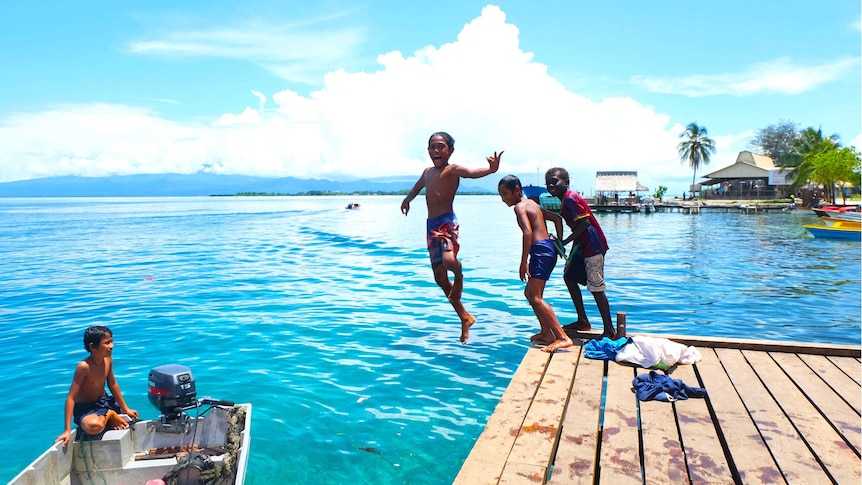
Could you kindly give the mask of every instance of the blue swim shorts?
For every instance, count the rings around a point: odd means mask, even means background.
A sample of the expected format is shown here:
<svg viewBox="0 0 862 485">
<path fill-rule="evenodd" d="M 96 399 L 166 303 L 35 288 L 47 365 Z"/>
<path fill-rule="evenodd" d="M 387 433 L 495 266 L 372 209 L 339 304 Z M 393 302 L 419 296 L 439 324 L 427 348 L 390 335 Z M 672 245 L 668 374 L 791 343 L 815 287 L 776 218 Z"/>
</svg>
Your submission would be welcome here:
<svg viewBox="0 0 862 485">
<path fill-rule="evenodd" d="M 530 248 L 530 252 L 529 269 L 530 277 L 546 281 L 548 280 L 556 264 L 558 255 L 557 250 L 552 240 L 548 238 L 532 244 Z"/>
<path fill-rule="evenodd" d="M 108 411 L 112 410 L 119 414 L 121 410 L 114 397 L 107 395 L 104 395 L 95 402 L 89 403 L 85 403 L 75 402 L 73 410 L 73 420 L 75 424 L 80 426 L 82 418 L 88 415 L 93 414 L 101 416 L 107 415 Z"/>
<path fill-rule="evenodd" d="M 433 269 L 442 264 L 444 251 L 453 251 L 456 258 L 460 247 L 458 240 L 459 227 L 457 219 L 454 213 L 449 213 L 427 220 L 427 225 L 426 240 L 432 267 Z"/>
</svg>

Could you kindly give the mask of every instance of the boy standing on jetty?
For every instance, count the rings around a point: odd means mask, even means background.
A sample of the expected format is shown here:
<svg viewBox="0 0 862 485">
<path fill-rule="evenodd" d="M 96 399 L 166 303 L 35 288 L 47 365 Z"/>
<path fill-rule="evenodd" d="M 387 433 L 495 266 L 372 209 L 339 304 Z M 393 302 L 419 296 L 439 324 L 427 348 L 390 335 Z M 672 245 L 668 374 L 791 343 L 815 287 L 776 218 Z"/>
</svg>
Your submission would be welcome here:
<svg viewBox="0 0 862 485">
<path fill-rule="evenodd" d="M 520 180 L 515 175 L 507 175 L 498 183 L 498 191 L 504 203 L 513 208 L 520 228 L 523 234 L 522 254 L 519 270 L 519 276 L 522 281 L 527 281 L 524 293 L 540 323 L 541 331 L 531 337 L 531 341 L 545 346 L 541 350 L 549 352 L 572 346 L 572 342 L 562 328 L 553 310 L 543 298 L 543 292 L 547 281 L 555 266 L 558 255 L 555 247 L 548 233 L 542 209 L 536 202 L 524 196 Z"/>
<path fill-rule="evenodd" d="M 503 151 L 487 158 L 489 167 L 470 169 L 459 165 L 449 164 L 449 159 L 454 151 L 454 140 L 447 132 L 437 132 L 430 137 L 427 150 L 434 166 L 426 168 L 401 204 L 401 211 L 406 216 L 410 209 L 410 203 L 422 189 L 426 189 L 425 197 L 428 213 L 426 239 L 435 281 L 447 297 L 461 320 L 461 343 L 465 345 L 469 337 L 469 329 L 475 321 L 475 317 L 468 313 L 461 302 L 463 284 L 462 263 L 456 258 L 459 249 L 458 238 L 459 225 L 453 210 L 453 202 L 461 178 L 478 178 L 497 172 Z M 449 272 L 453 272 L 453 281 L 449 281 Z"/>
<path fill-rule="evenodd" d="M 112 351 L 114 347 L 112 332 L 105 326 L 92 326 L 85 331 L 83 340 L 85 348 L 91 355 L 78 364 L 65 403 L 65 430 L 54 442 L 62 441 L 65 447 L 71 437 L 71 423 L 72 419 L 87 435 L 97 435 L 108 427 L 112 429 L 125 429 L 130 426 L 119 414 L 124 413 L 135 419 L 139 413 L 126 405 L 112 368 Z M 106 382 L 113 396 L 107 395 L 105 391 Z"/>
<path fill-rule="evenodd" d="M 563 241 L 563 246 L 574 240 L 576 245 L 572 250 L 572 255 L 566 266 L 564 278 L 578 315 L 578 322 L 566 326 L 573 326 L 579 331 L 589 331 L 591 327 L 587 317 L 579 284 L 584 284 L 593 295 L 602 318 L 604 327 L 602 337 L 615 338 L 615 331 L 612 323 L 609 305 L 605 292 L 606 288 L 604 280 L 604 256 L 609 248 L 605 237 L 595 217 L 585 199 L 576 192 L 569 190 L 569 174 L 565 169 L 556 167 L 548 170 L 545 175 L 547 192 L 561 201 L 561 216 L 572 231 L 571 235 Z"/>
</svg>

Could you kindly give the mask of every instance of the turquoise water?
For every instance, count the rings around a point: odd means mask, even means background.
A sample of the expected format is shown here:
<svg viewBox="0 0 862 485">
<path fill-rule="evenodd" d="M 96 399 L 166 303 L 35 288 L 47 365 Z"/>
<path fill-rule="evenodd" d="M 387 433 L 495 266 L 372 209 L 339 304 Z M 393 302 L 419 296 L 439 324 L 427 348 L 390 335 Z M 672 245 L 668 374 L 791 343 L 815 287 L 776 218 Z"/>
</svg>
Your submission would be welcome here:
<svg viewBox="0 0 862 485">
<path fill-rule="evenodd" d="M 459 196 L 455 208 L 462 226 L 461 258 L 466 270 L 465 305 L 478 319 L 467 346 L 460 345 L 458 320 L 431 277 L 424 242 L 424 206 L 419 199 L 409 217 L 400 215 L 400 197 L 71 199 L 0 199 L 0 262 L 4 271 L 0 284 L 0 371 L 7 390 L 0 418 L 0 447 L 9 451 L 0 466 L 0 480 L 8 480 L 47 447 L 62 430 L 63 402 L 76 362 L 86 356 L 80 340 L 85 327 L 106 324 L 115 332 L 115 371 L 127 401 L 146 418 L 158 417 L 146 398 L 146 376 L 151 367 L 175 362 L 192 368 L 200 395 L 254 404 L 253 441 L 248 483 L 438 484 L 451 482 L 507 385 L 537 326 L 517 275 L 521 238 L 512 211 L 496 197 Z M 860 243 L 814 239 L 801 226 L 817 218 L 799 212 L 791 214 L 602 214 L 598 216 L 611 245 L 605 270 L 612 312 L 626 311 L 629 331 L 860 344 Z M 576 318 L 558 268 L 545 293 L 563 323 Z M 601 322 L 588 295 L 586 307 L 594 323 Z M 361 211 L 343 210 L 349 201 L 360 201 Z"/>
</svg>

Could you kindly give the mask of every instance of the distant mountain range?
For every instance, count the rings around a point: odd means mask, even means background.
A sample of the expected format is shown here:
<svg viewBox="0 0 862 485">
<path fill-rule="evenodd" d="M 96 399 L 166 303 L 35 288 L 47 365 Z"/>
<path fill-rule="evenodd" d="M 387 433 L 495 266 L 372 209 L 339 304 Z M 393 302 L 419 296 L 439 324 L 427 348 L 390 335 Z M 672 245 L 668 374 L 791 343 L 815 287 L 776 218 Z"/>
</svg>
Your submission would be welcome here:
<svg viewBox="0 0 862 485">
<path fill-rule="evenodd" d="M 272 178 L 236 175 L 198 174 L 139 174 L 135 175 L 97 177 L 62 176 L 0 183 L 0 197 L 122 197 L 234 195 L 244 193 L 275 194 L 301 194 L 311 192 L 337 192 L 349 194 L 360 192 L 396 192 L 409 190 L 416 181 L 416 177 L 366 179 L 351 181 L 335 181 L 322 179 Z M 463 180 L 459 192 L 481 192 L 496 193 L 496 184 L 499 178 L 487 177 L 466 185 Z"/>
</svg>

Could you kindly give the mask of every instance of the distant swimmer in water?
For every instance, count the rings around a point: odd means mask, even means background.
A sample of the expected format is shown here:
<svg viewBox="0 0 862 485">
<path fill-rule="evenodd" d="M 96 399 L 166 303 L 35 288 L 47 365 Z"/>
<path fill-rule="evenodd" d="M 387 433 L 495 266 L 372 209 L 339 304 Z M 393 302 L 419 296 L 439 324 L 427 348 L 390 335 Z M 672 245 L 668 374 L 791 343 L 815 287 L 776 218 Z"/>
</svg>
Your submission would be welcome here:
<svg viewBox="0 0 862 485">
<path fill-rule="evenodd" d="M 438 132 L 430 136 L 427 150 L 434 166 L 426 168 L 401 204 L 401 211 L 406 216 L 410 209 L 410 203 L 422 189 L 426 189 L 425 199 L 428 211 L 426 230 L 426 239 L 435 281 L 445 294 L 461 320 L 461 343 L 465 344 L 469 337 L 469 330 L 476 318 L 468 313 L 461 302 L 463 287 L 462 263 L 456 258 L 459 249 L 458 238 L 458 222 L 453 210 L 453 202 L 461 178 L 478 178 L 497 172 L 503 152 L 487 157 L 488 166 L 481 168 L 468 168 L 448 162 L 454 150 L 454 139 L 446 132 Z M 450 282 L 448 274 L 451 270 L 455 279 Z"/>
</svg>

